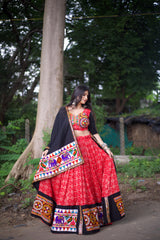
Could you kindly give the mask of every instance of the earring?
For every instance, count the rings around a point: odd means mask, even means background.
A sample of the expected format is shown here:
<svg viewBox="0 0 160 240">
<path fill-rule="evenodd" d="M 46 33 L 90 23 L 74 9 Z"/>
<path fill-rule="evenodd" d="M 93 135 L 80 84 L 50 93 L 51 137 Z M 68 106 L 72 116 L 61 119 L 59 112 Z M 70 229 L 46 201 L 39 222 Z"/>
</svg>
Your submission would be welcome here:
<svg viewBox="0 0 160 240">
<path fill-rule="evenodd" d="M 76 104 L 76 99 L 74 99 L 74 101 L 72 103 L 72 108 L 75 108 Z"/>
</svg>

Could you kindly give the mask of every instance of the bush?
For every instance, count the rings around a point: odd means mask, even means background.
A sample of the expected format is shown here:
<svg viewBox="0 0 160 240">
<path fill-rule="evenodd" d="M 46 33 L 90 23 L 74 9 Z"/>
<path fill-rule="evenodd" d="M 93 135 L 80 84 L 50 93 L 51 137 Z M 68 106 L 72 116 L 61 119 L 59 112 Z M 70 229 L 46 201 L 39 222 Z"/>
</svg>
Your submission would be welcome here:
<svg viewBox="0 0 160 240">
<path fill-rule="evenodd" d="M 155 173 L 160 173 L 160 156 L 159 158 L 151 160 L 144 159 L 142 160 L 137 159 L 139 158 L 133 159 L 127 164 L 123 165 L 118 165 L 117 167 L 117 171 L 124 174 L 129 177 L 153 177 Z"/>
<path fill-rule="evenodd" d="M 130 147 L 125 148 L 125 154 L 128 155 L 137 155 L 142 156 L 140 155 L 147 156 L 158 156 L 160 153 L 160 149 L 156 149 L 150 148 L 146 149 L 145 150 L 143 146 L 137 147 L 136 147 L 133 145 Z M 112 147 L 112 145 L 110 148 L 114 155 L 120 155 L 120 148 L 116 147 Z"/>
<path fill-rule="evenodd" d="M 1 163 L 0 172 L 0 186 L 1 188 L 4 184 L 5 179 L 8 175 L 12 168 L 14 164 L 26 147 L 27 146 L 27 142 L 26 139 L 20 139 L 18 140 L 17 140 L 16 144 L 15 144 L 11 146 L 2 146 L 1 144 L 1 149 L 3 149 L 3 153 L 0 156 L 0 165 Z"/>
</svg>

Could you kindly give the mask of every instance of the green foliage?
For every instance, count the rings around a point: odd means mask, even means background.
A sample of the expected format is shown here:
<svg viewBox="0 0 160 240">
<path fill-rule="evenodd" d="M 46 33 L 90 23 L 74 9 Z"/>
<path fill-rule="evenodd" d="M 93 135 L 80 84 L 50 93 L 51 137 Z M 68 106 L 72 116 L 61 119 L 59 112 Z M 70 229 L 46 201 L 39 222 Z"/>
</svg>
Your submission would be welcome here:
<svg viewBox="0 0 160 240">
<path fill-rule="evenodd" d="M 7 20 L 9 21 L 0 21 L 0 46 L 1 50 L 0 67 L 1 76 L 0 89 L 1 100 L 0 105 L 0 112 L 1 120 L 6 126 L 8 119 L 12 117 L 15 119 L 21 116 L 25 112 L 27 105 L 38 95 L 33 91 L 37 85 L 39 80 L 40 67 L 40 54 L 41 48 L 42 32 L 44 1 L 38 0 L 28 2 L 19 0 L 17 4 L 17 0 L 13 0 L 11 1 L 3 1 L 0 5 L 1 19 Z M 16 19 L 19 21 L 14 21 L 11 19 Z M 35 19 L 38 18 L 38 21 L 32 19 Z"/>
<path fill-rule="evenodd" d="M 40 160 L 40 158 L 30 159 L 32 158 L 28 159 L 25 165 L 32 165 L 35 170 L 38 165 Z"/>
<path fill-rule="evenodd" d="M 7 129 L 13 133 L 17 132 L 17 131 L 21 130 L 21 127 L 24 126 L 24 119 L 22 118 L 18 119 L 10 121 L 9 122 L 7 128 Z"/>
<path fill-rule="evenodd" d="M 32 199 L 30 198 L 25 198 L 23 201 L 22 205 L 20 206 L 25 209 L 26 207 L 27 209 L 28 205 L 29 207 L 32 201 Z"/>
<path fill-rule="evenodd" d="M 68 86 L 68 88 L 67 93 L 64 89 L 63 98 L 63 104 L 66 105 L 70 102 L 72 93 L 73 93 L 74 87 L 72 86 Z"/>
<path fill-rule="evenodd" d="M 128 190 L 127 188 L 128 193 L 130 190 L 136 191 L 134 190 L 141 189 L 141 191 L 146 191 L 147 189 L 147 187 L 143 185 L 140 185 L 139 183 L 139 179 L 129 177 L 128 175 L 120 174 L 118 172 L 118 177 L 121 183 L 125 183 L 123 184 L 127 185 L 125 184 L 129 185 Z"/>
<path fill-rule="evenodd" d="M 97 103 L 97 101 L 96 97 L 92 94 L 92 101 L 93 111 L 95 115 L 96 125 L 98 131 L 99 133 L 102 129 L 105 123 L 105 117 L 107 117 L 107 113 L 108 112 L 104 111 L 104 105 L 99 106 Z"/>
<path fill-rule="evenodd" d="M 160 149 L 156 149 L 152 148 L 144 149 L 144 147 L 143 146 L 137 147 L 133 145 L 130 147 L 125 148 L 125 153 L 126 155 L 130 155 L 133 156 L 131 155 L 147 156 L 158 156 L 160 153 Z M 120 155 L 120 149 L 119 147 L 115 147 L 111 146 L 110 148 L 111 150 L 114 154 L 115 155 Z"/>
<path fill-rule="evenodd" d="M 11 151 L 16 153 L 14 148 L 18 148 L 18 144 L 19 146 L 20 151 L 18 150 L 20 152 L 21 152 L 21 148 L 23 148 L 23 146 L 26 146 L 26 140 L 24 139 L 25 129 L 25 120 L 24 118 L 20 118 L 15 120 L 9 121 L 7 126 L 2 126 L 0 129 L 0 148 L 7 150 L 7 147 L 9 147 Z M 11 146 L 16 143 L 17 142 L 17 147 L 16 145 L 12 147 Z M 17 138 L 18 139 L 18 143 L 17 140 Z M 22 139 L 24 140 L 21 140 Z"/>
<path fill-rule="evenodd" d="M 36 189 L 32 188 L 32 183 L 34 178 L 35 172 L 34 172 L 30 175 L 29 179 L 24 179 L 26 180 L 20 179 L 19 182 L 20 188 L 22 192 L 29 192 L 27 191 L 35 192 L 35 190 Z"/>
<path fill-rule="evenodd" d="M 26 139 L 24 138 L 20 139 L 18 139 L 16 143 L 17 144 L 12 145 L 9 151 L 14 153 L 21 154 L 27 146 L 28 144 Z"/>
<path fill-rule="evenodd" d="M 2 197 L 5 196 L 5 192 L 0 192 L 0 196 Z"/>
<path fill-rule="evenodd" d="M 0 157 L 0 162 L 2 162 L 6 161 L 11 162 L 12 160 L 12 162 L 18 159 L 20 155 L 24 150 L 27 146 L 28 143 L 27 143 L 26 139 L 21 139 L 17 140 L 16 144 L 15 144 L 11 146 L 1 146 L 1 149 L 2 147 L 5 151 L 6 149 L 5 154 L 1 154 Z"/>
<path fill-rule="evenodd" d="M 109 146 L 111 151 L 112 151 L 114 155 L 120 155 L 120 148 L 118 147 Z"/>
<path fill-rule="evenodd" d="M 22 208 L 26 208 L 32 204 L 33 203 L 33 199 L 34 199 L 37 192 L 35 188 L 33 188 L 32 184 L 35 172 L 31 174 L 29 179 L 23 180 L 24 179 L 20 179 L 18 182 L 20 190 L 25 196 L 26 193 L 26 196 L 24 200 L 22 202 L 21 208 L 22 206 Z M 28 195 L 29 192 L 29 197 Z"/>
<path fill-rule="evenodd" d="M 24 137 L 25 129 L 25 120 L 28 119 L 29 119 L 30 127 L 30 134 L 32 135 L 34 131 L 35 127 L 36 116 L 37 110 L 37 101 L 32 100 L 30 103 L 24 105 L 23 102 L 24 101 L 22 97 L 21 98 L 17 98 L 12 101 L 9 106 L 9 108 L 6 112 L 6 118 L 5 125 L 13 123 L 17 124 L 17 120 L 19 122 L 22 118 L 21 126 L 19 123 L 20 128 L 19 131 L 19 135 L 21 136 L 23 135 Z"/>
<path fill-rule="evenodd" d="M 7 136 L 11 134 L 10 133 L 6 131 L 6 127 L 2 127 L 1 129 L 0 127 L 0 148 L 4 148 L 2 147 L 6 145 L 11 145 L 11 140 L 10 141 L 9 137 L 12 138 L 9 136 Z"/>
<path fill-rule="evenodd" d="M 145 186 L 140 186 L 140 188 L 142 191 L 146 191 L 147 189 L 147 187 Z"/>
<path fill-rule="evenodd" d="M 26 139 L 18 139 L 16 143 L 17 144 L 15 144 L 11 146 L 1 146 L 3 149 L 4 154 L 1 154 L 0 157 L 0 161 L 1 165 L 0 170 L 0 187 L 4 186 L 5 184 L 5 179 L 8 175 L 12 168 L 15 162 L 19 157 L 22 152 L 23 152 L 27 145 L 27 143 Z M 10 180 L 9 183 L 21 185 L 21 191 L 27 191 L 29 188 L 31 192 L 31 189 L 32 183 L 35 173 L 37 167 L 40 159 L 39 158 L 33 159 L 32 160 L 31 155 L 28 155 L 27 161 L 25 165 L 32 165 L 33 167 L 33 172 L 30 176 L 29 180 L 19 180 L 18 183 L 15 183 L 13 179 Z M 49 131 L 44 131 L 44 135 L 43 139 L 45 143 L 46 144 L 47 144 L 50 138 L 50 134 Z M 15 122 L 14 121 L 14 125 L 12 121 L 12 124 L 10 125 L 10 129 L 19 130 L 19 128 L 17 125 L 14 127 Z M 4 191 L 7 192 L 7 193 L 12 191 L 14 187 L 10 186 Z M 5 144 L 6 142 L 6 137 L 3 142 L 2 140 L 2 144 Z M 6 136 L 8 132 L 8 127 L 7 130 L 4 135 Z"/>
<path fill-rule="evenodd" d="M 52 130 L 48 129 L 44 131 L 43 132 L 43 140 L 44 144 L 42 148 L 43 149 L 47 146 L 50 140 L 51 135 L 51 131 Z"/>
<path fill-rule="evenodd" d="M 160 104 L 152 104 L 148 107 L 140 108 L 138 108 L 130 113 L 126 113 L 122 114 L 123 117 L 132 116 L 132 115 L 135 116 L 149 116 L 153 118 L 154 117 L 160 117 Z"/>
<path fill-rule="evenodd" d="M 1 192 L 0 193 L 2 193 L 1 197 L 2 196 L 3 196 L 8 193 L 10 193 L 16 190 L 16 187 L 18 187 L 18 183 L 16 183 L 14 178 L 10 178 L 8 182 L 7 181 L 7 185 L 6 184 L 4 180 L 5 180 L 4 176 L 1 176 L 0 174 L 0 188 L 4 187 L 5 186 L 7 187 L 3 188 Z"/>
<path fill-rule="evenodd" d="M 67 14 L 73 16 L 81 16 L 82 20 L 75 20 L 70 21 L 70 19 L 66 21 L 66 36 L 68 37 L 70 45 L 65 51 L 65 61 L 67 72 L 65 79 L 64 86 L 68 91 L 68 82 L 70 90 L 70 85 L 77 83 L 88 83 L 93 94 L 97 94 L 97 90 L 101 90 L 99 97 L 104 102 L 109 104 L 111 101 L 110 111 L 124 112 L 128 109 L 133 110 L 139 106 L 139 101 L 147 96 L 151 91 L 157 87 L 158 77 L 157 70 L 159 70 L 160 58 L 159 46 L 160 42 L 160 22 L 156 15 L 153 14 L 144 16 L 132 16 L 137 12 L 140 14 L 146 12 L 158 12 L 160 7 L 158 1 L 155 5 L 155 0 L 147 1 L 133 1 L 128 4 L 128 1 L 94 1 L 90 0 L 86 1 L 81 0 L 77 1 L 67 1 Z M 99 18 L 95 16 L 111 16 L 118 15 L 118 17 L 105 17 Z M 93 18 L 86 18 L 86 16 L 93 16 Z M 127 102 L 129 103 L 126 109 Z"/>
<path fill-rule="evenodd" d="M 137 158 L 136 159 L 132 159 L 128 164 L 122 165 L 118 165 L 117 167 L 117 171 L 124 174 L 129 177 L 153 177 L 155 173 L 160 173 L 160 156 L 159 158 L 150 160 L 145 159 L 141 160 Z"/>
<path fill-rule="evenodd" d="M 31 156 L 28 156 L 27 161 L 25 165 L 32 165 L 33 169 L 34 169 L 33 172 L 30 177 L 31 181 L 33 181 L 34 176 L 35 172 L 40 160 L 40 158 L 38 158 L 32 159 Z M 43 140 L 44 144 L 42 148 L 42 150 L 46 147 L 50 140 L 51 131 L 49 129 L 44 131 L 43 132 Z"/>
<path fill-rule="evenodd" d="M 8 161 L 8 162 L 12 161 L 12 162 L 17 160 L 18 159 L 20 155 L 18 154 L 1 154 L 0 157 L 0 162 L 3 163 L 4 161 Z"/>
<path fill-rule="evenodd" d="M 143 146 L 135 147 L 137 146 L 132 145 L 131 147 L 127 147 L 125 150 L 125 154 L 128 155 L 136 155 L 151 156 L 158 156 L 160 153 L 160 149 L 149 148 L 145 149 L 144 148 Z"/>
<path fill-rule="evenodd" d="M 6 161 L 8 162 L 3 163 L 0 168 L 0 177 L 1 181 L 0 181 L 1 183 L 3 178 L 4 180 L 8 175 L 13 166 L 14 162 Z"/>
<path fill-rule="evenodd" d="M 16 121 L 11 121 L 7 127 L 6 126 L 5 130 L 0 129 L 1 134 L 0 137 L 1 142 L 0 147 L 0 165 L 1 163 L 0 170 L 0 187 L 2 187 L 5 183 L 4 184 L 5 179 L 8 175 L 12 168 L 15 162 L 19 157 L 26 147 L 28 143 L 27 143 L 26 139 L 22 138 L 17 140 L 15 144 L 12 144 L 12 138 L 13 134 L 17 134 L 18 136 L 21 126 L 22 122 L 23 124 L 23 119 L 20 119 Z M 7 188 L 8 193 L 12 188 L 11 186 Z"/>
<path fill-rule="evenodd" d="M 125 154 L 128 155 L 142 155 L 144 148 L 143 146 L 137 147 L 136 148 L 133 144 L 132 146 L 125 149 Z"/>
<path fill-rule="evenodd" d="M 140 108 L 136 110 L 131 114 L 137 116 L 143 115 L 147 115 L 153 117 L 159 117 L 160 115 L 160 105 L 158 104 L 154 104 L 156 105 L 152 105 L 151 107 L 142 108 L 142 109 Z"/>
<path fill-rule="evenodd" d="M 156 156 L 160 155 L 160 149 L 157 149 L 149 148 L 145 150 L 145 154 L 143 155 L 148 156 Z"/>
<path fill-rule="evenodd" d="M 132 179 L 133 178 L 129 179 L 128 183 L 129 183 L 133 190 L 136 190 L 138 186 L 138 180 Z"/>
</svg>

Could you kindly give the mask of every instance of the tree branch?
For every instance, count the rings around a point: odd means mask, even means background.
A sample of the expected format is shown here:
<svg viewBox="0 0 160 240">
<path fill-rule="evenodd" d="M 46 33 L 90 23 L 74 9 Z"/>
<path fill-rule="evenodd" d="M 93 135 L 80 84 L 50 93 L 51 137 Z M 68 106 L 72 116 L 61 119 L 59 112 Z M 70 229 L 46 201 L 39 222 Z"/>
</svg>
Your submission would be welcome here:
<svg viewBox="0 0 160 240">
<path fill-rule="evenodd" d="M 33 94 L 34 90 L 37 85 L 39 81 L 39 76 L 37 76 L 33 82 L 30 90 L 27 91 L 27 97 L 25 99 L 24 104 L 28 104 L 32 99 L 33 98 Z"/>
<path fill-rule="evenodd" d="M 21 191 L 19 188 L 12 184 L 6 184 L 6 185 L 0 188 L 0 192 L 1 191 L 5 188 L 9 186 L 11 186 L 17 189 L 17 190 Z"/>
</svg>

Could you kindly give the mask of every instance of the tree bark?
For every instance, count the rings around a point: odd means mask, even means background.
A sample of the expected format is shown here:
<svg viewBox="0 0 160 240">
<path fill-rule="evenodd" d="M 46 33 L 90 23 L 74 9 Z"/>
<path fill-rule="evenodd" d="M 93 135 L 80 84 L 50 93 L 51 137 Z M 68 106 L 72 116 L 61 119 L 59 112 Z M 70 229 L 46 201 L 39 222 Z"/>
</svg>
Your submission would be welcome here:
<svg viewBox="0 0 160 240">
<path fill-rule="evenodd" d="M 37 158 L 41 157 L 42 152 L 43 140 L 43 131 L 47 130 L 52 128 L 55 117 L 59 109 L 62 105 L 63 101 L 63 52 L 64 34 L 65 12 L 65 0 L 46 0 L 45 4 L 43 30 L 42 51 L 41 56 L 40 88 L 38 99 L 38 107 L 36 121 L 36 126 L 34 134 L 32 140 L 28 146 L 14 165 L 6 180 L 7 181 L 12 177 L 16 179 L 21 178 L 28 178 L 32 170 L 30 167 L 23 165 L 26 163 L 29 156 L 32 158 Z"/>
<path fill-rule="evenodd" d="M 134 92 L 131 94 L 127 97 L 126 98 L 124 94 L 123 97 L 121 97 L 117 95 L 116 102 L 116 113 L 119 114 L 122 112 L 123 112 L 124 109 L 126 104 L 130 98 L 131 98 L 137 93 L 135 92 Z"/>
</svg>

